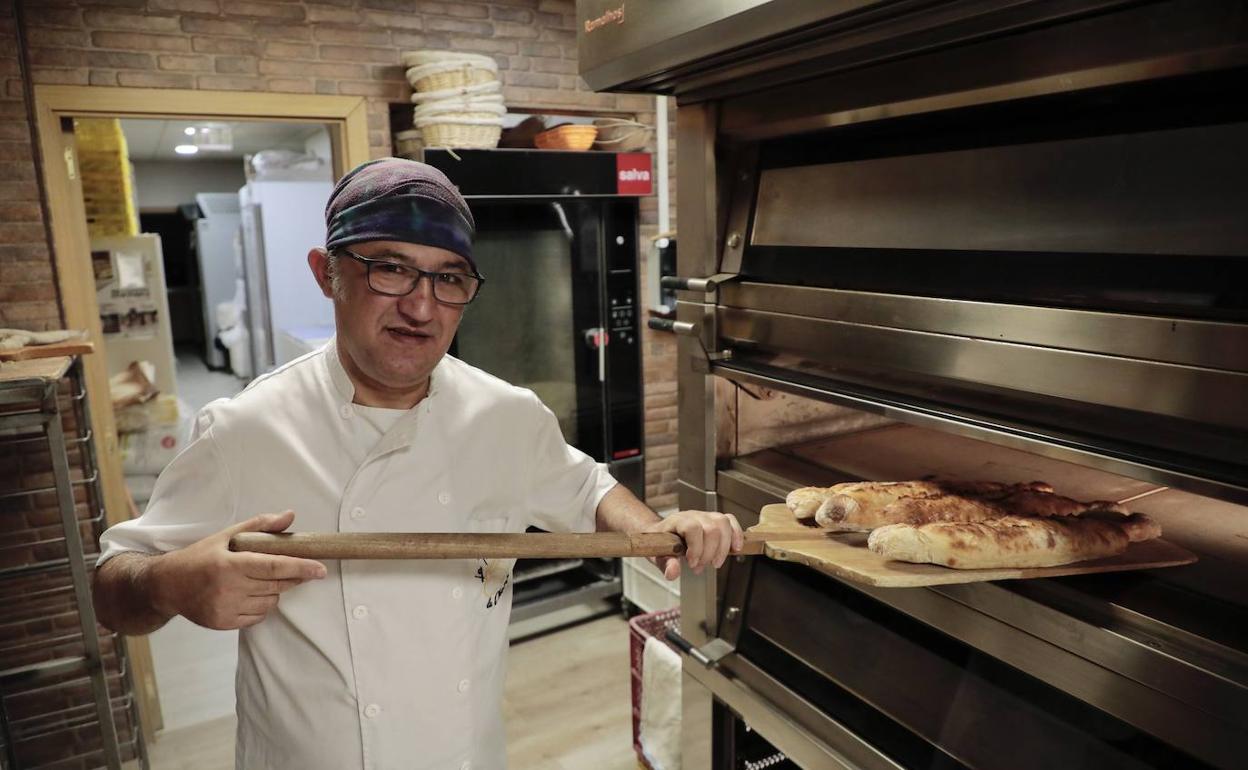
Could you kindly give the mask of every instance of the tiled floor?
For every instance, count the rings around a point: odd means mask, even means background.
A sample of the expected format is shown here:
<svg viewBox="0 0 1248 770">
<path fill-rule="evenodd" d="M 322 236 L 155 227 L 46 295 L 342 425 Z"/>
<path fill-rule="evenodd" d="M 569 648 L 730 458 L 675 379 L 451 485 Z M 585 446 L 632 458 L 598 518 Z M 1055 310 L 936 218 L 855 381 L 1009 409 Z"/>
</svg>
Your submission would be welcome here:
<svg viewBox="0 0 1248 770">
<path fill-rule="evenodd" d="M 628 625 L 618 616 L 611 616 L 513 645 L 509 657 L 509 672 L 504 699 L 510 770 L 636 770 L 638 763 L 632 748 Z M 233 716 L 162 734 L 150 749 L 152 770 L 228 770 L 233 768 L 234 720 Z"/>
</svg>

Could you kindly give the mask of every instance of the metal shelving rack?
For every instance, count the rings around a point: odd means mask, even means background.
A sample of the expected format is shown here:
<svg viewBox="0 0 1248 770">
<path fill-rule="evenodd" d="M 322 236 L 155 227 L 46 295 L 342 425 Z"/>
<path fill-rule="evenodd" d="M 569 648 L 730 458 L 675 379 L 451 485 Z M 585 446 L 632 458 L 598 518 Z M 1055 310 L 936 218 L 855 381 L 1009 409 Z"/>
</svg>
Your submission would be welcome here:
<svg viewBox="0 0 1248 770">
<path fill-rule="evenodd" d="M 104 525 L 104 508 L 81 359 L 61 357 L 6 363 L 0 366 L 0 445 L 29 457 L 46 447 L 50 457 L 52 485 L 0 491 L 0 501 L 34 497 L 54 498 L 60 524 L 33 529 L 35 533 L 0 545 L 0 602 L 6 609 L 0 620 L 0 707 L 0 768 L 80 768 L 101 760 L 111 770 L 121 770 L 124 755 L 137 759 L 141 767 L 148 768 L 123 638 L 113 635 L 100 637 L 91 598 L 88 566 L 98 554 L 92 552 Z M 89 515 L 79 517 L 74 493 L 81 488 Z M 129 740 L 119 744 L 117 726 L 119 718 L 129 726 Z M 44 628 L 44 633 L 23 637 L 18 626 Z M 106 664 L 109 651 L 116 656 L 116 670 L 110 672 Z M 70 746 L 70 751 L 46 752 L 47 745 Z M 72 417 L 73 435 L 65 436 L 65 418 Z M 99 734 L 98 747 L 85 737 L 88 732 Z M 45 748 L 26 757 L 23 748 Z M 71 450 L 79 461 L 71 468 Z"/>
</svg>

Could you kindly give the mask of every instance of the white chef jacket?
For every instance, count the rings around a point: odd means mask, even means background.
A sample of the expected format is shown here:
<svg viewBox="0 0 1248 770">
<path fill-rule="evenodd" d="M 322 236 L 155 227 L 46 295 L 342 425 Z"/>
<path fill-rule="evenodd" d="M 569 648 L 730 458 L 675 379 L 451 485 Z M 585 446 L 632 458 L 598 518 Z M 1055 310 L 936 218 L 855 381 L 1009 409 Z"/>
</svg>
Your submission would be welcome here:
<svg viewBox="0 0 1248 770">
<path fill-rule="evenodd" d="M 353 532 L 523 532 L 530 524 L 552 531 L 593 532 L 598 501 L 616 484 L 604 467 L 565 443 L 555 417 L 531 391 L 512 386 L 448 355 L 434 368 L 429 395 L 379 436 L 377 414 L 363 418 L 332 340 L 326 347 L 261 377 L 235 398 L 211 403 L 198 415 L 193 439 L 161 475 L 144 515 L 110 528 L 101 539 L 101 563 L 124 551 L 155 553 L 181 548 L 258 513 L 296 511 L 292 531 Z M 239 633 L 237 767 L 247 770 L 297 768 L 497 769 L 505 767 L 505 736 L 501 713 L 513 560 L 329 561 L 327 578 L 290 589 L 266 620 Z"/>
</svg>

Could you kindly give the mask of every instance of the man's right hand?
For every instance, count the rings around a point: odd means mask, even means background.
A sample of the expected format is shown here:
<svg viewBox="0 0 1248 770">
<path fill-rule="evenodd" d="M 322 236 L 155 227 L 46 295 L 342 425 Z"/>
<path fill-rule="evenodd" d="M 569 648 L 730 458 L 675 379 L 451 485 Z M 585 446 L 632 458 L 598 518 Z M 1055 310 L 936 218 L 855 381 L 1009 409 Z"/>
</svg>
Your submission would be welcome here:
<svg viewBox="0 0 1248 770">
<path fill-rule="evenodd" d="M 282 532 L 295 520 L 293 510 L 279 514 L 262 514 L 203 539 L 183 549 L 167 553 L 155 560 L 152 586 L 154 608 L 167 616 L 182 615 L 196 624 L 218 630 L 236 629 L 258 624 L 276 606 L 282 593 L 304 582 L 325 577 L 327 569 L 320 562 L 292 557 L 229 551 L 229 541 L 233 535 L 243 532 Z"/>
</svg>

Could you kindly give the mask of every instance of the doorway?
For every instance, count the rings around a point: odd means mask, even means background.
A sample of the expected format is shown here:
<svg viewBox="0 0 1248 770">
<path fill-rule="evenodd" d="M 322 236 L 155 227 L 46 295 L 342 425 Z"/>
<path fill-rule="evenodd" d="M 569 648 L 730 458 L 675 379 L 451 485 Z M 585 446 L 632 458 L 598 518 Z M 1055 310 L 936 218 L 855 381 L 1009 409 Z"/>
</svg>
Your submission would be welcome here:
<svg viewBox="0 0 1248 770">
<path fill-rule="evenodd" d="M 176 125 L 182 130 L 201 124 L 253 127 L 260 125 L 296 125 L 310 131 L 323 126 L 331 180 L 369 158 L 366 102 L 358 97 L 296 95 L 62 86 L 35 86 L 34 99 L 42 162 L 40 170 L 47 193 L 56 274 L 66 327 L 86 330 L 97 351 L 83 358 L 87 391 L 92 403 L 92 430 L 95 435 L 107 523 L 114 523 L 132 517 L 130 497 L 126 487 L 115 412 L 111 407 L 108 352 L 112 349 L 103 328 L 97 282 L 103 261 L 90 234 L 73 123 L 75 119 L 118 119 L 143 129 L 159 123 L 163 132 Z M 188 363 L 202 362 L 204 372 L 231 378 L 223 387 L 238 388 L 246 381 L 224 372 L 211 372 L 208 355 L 211 324 L 202 320 L 208 315 L 199 263 L 187 266 L 185 259 L 175 269 L 180 281 L 173 295 L 179 308 L 179 327 Z M 156 676 L 148 637 L 128 639 L 129 657 L 144 731 L 149 737 L 162 726 Z M 172 240 L 177 215 L 188 221 L 201 219 L 203 205 L 183 208 L 180 196 L 164 197 L 177 202 L 164 211 L 150 211 L 149 229 L 162 228 Z M 150 326 L 160 315 L 136 310 L 124 315 L 126 323 L 139 319 Z M 164 318 L 169 324 L 169 349 L 173 349 L 174 333 L 170 311 L 164 308 Z M 132 267 L 143 262 L 134 258 L 135 248 L 124 248 Z M 159 336 L 147 328 L 138 338 L 146 342 Z M 171 295 L 162 284 L 160 293 L 167 303 Z M 155 260 L 164 276 L 164 254 Z M 107 272 L 114 272 L 116 259 L 110 256 Z M 169 369 L 176 370 L 171 351 Z M 179 639 L 170 648 L 184 645 Z"/>
</svg>

